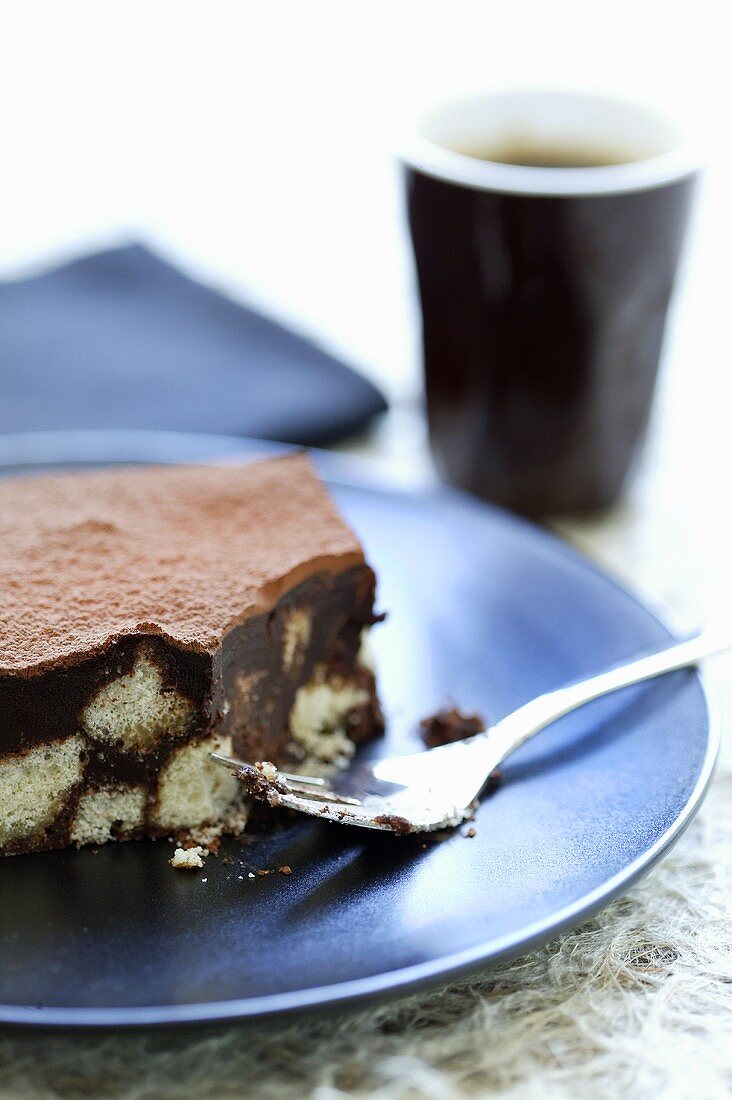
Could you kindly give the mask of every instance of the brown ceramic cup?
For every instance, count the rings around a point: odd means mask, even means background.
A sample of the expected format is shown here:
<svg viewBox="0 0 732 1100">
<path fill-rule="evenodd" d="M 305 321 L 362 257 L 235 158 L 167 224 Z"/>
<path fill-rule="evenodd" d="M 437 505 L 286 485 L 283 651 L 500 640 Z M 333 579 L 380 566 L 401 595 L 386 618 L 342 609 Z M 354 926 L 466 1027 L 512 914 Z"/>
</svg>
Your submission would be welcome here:
<svg viewBox="0 0 732 1100">
<path fill-rule="evenodd" d="M 610 505 L 619 494 L 646 430 L 655 385 L 665 326 L 697 172 L 695 156 L 676 124 L 655 111 L 610 98 L 554 93 L 526 92 L 488 95 L 438 106 L 425 115 L 403 149 L 408 211 L 422 309 L 424 370 L 431 446 L 441 475 L 454 484 L 530 517 L 593 510 Z"/>
</svg>

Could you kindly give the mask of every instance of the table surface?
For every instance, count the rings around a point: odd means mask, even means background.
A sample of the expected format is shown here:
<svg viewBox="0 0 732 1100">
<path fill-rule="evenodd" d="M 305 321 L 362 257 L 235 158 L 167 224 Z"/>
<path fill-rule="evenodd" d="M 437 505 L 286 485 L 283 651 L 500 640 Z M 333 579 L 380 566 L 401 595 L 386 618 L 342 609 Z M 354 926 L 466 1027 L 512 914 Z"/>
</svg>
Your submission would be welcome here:
<svg viewBox="0 0 732 1100">
<path fill-rule="evenodd" d="M 676 302 L 648 446 L 625 499 L 610 514 L 591 519 L 557 518 L 553 527 L 638 592 L 680 631 L 729 617 L 732 604 L 727 476 L 729 471 L 728 254 L 732 216 L 732 148 L 725 140 L 731 78 L 719 4 L 697 0 L 693 21 L 660 0 L 619 0 L 607 16 L 575 0 L 496 6 L 457 0 L 449 8 L 411 0 L 395 7 L 376 0 L 366 16 L 325 0 L 303 5 L 216 5 L 202 21 L 198 4 L 128 0 L 124 20 L 93 3 L 71 0 L 67 4 L 15 5 L 0 13 L 0 87 L 3 99 L 4 201 L 0 210 L 0 275 L 9 277 L 120 237 L 144 238 L 190 270 L 294 323 L 367 371 L 390 394 L 393 412 L 353 450 L 371 455 L 395 481 L 409 483 L 432 478 L 421 413 L 416 312 L 398 178 L 389 152 L 401 118 L 435 97 L 508 84 L 582 86 L 660 102 L 692 120 L 708 144 L 710 165 Z M 79 1037 L 0 1035 L 0 1100 L 28 1097 L 215 1098 L 226 1096 L 423 1098 L 491 1094 L 513 1097 L 727 1097 L 730 1077 L 730 958 L 726 923 L 730 909 L 731 757 L 727 747 L 704 809 L 674 850 L 643 883 L 584 926 L 511 964 L 398 1005 L 348 1017 L 268 1027 L 266 1031 Z M 732 664 L 721 657 L 709 669 L 714 690 L 732 696 Z"/>
</svg>

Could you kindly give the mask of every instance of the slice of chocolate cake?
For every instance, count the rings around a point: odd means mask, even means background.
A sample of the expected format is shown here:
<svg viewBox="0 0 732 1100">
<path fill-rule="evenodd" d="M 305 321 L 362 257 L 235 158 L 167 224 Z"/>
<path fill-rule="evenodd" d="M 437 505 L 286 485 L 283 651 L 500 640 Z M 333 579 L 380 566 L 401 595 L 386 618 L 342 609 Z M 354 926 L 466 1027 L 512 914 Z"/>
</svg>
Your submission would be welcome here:
<svg viewBox="0 0 732 1100">
<path fill-rule="evenodd" d="M 305 455 L 295 455 L 238 467 L 139 468 L 16 478 L 0 482 L 0 853 L 9 854 L 188 830 L 240 828 L 245 810 L 238 781 L 207 758 L 210 750 L 312 770 L 346 761 L 356 745 L 382 729 L 373 673 L 364 654 L 364 636 L 376 619 L 373 609 L 375 578 L 354 535 L 344 523 Z"/>
</svg>

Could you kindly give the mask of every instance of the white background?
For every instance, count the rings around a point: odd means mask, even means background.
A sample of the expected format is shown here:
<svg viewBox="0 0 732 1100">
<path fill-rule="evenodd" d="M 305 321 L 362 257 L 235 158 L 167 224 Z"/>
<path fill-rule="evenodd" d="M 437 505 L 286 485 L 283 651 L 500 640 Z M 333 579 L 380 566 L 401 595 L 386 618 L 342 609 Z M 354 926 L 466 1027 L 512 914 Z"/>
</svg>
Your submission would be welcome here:
<svg viewBox="0 0 732 1100">
<path fill-rule="evenodd" d="M 405 120 L 435 98 L 491 88 L 530 86 L 599 90 L 652 102 L 683 116 L 706 146 L 709 165 L 671 334 L 652 450 L 665 471 L 664 488 L 670 510 L 686 509 L 693 528 L 700 480 L 725 503 L 729 462 L 730 344 L 729 258 L 732 239 L 731 61 L 727 3 L 621 0 L 599 6 L 586 0 L 418 1 L 251 3 L 128 0 L 124 3 L 23 1 L 3 4 L 0 17 L 0 275 L 8 277 L 121 235 L 145 238 L 207 278 L 290 319 L 369 372 L 399 405 L 414 399 L 419 387 L 416 312 L 400 190 L 391 152 Z M 704 538 L 722 537 L 710 527 L 706 508 Z M 383 445 L 394 450 L 394 431 Z"/>
<path fill-rule="evenodd" d="M 705 285 L 694 339 L 704 338 L 704 354 L 725 354 L 728 250 L 732 242 L 732 191 L 730 34 L 723 17 L 730 9 L 724 2 L 621 1 L 602 5 L 573 0 L 487 2 L 402 0 L 355 5 L 347 0 L 249 3 L 128 0 L 124 3 L 9 1 L 0 8 L 0 132 L 1 138 L 0 273 L 7 274 L 105 233 L 133 233 L 157 240 L 225 283 L 298 320 L 356 359 L 395 392 L 414 383 L 415 335 L 399 188 L 390 153 L 402 120 L 434 98 L 485 88 L 530 85 L 598 89 L 655 102 L 689 117 L 708 144 L 713 163 L 697 243 L 706 245 L 700 279 Z"/>
</svg>

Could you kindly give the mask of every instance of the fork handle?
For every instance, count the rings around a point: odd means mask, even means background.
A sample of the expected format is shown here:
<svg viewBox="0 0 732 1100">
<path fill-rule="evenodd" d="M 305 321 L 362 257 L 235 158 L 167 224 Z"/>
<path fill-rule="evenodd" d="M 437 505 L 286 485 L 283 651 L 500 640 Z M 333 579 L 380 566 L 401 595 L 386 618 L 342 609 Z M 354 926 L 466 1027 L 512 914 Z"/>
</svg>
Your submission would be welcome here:
<svg viewBox="0 0 732 1100">
<path fill-rule="evenodd" d="M 502 760 L 534 735 L 556 720 L 592 701 L 620 689 L 684 667 L 696 666 L 702 659 L 732 648 L 732 639 L 728 636 L 707 632 L 658 652 L 612 669 L 585 680 L 541 695 L 510 714 L 490 729 L 490 744 L 500 748 Z"/>
</svg>

